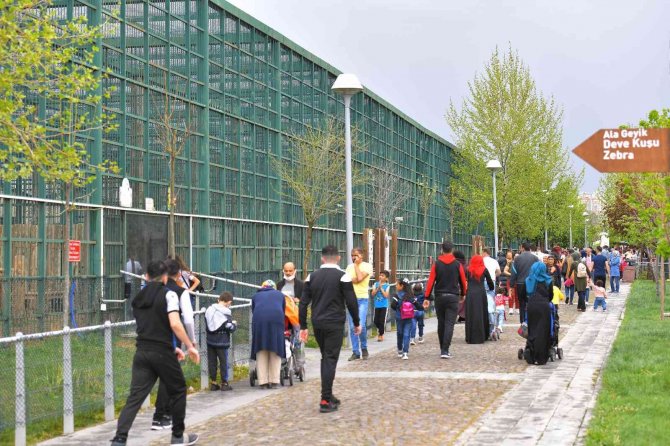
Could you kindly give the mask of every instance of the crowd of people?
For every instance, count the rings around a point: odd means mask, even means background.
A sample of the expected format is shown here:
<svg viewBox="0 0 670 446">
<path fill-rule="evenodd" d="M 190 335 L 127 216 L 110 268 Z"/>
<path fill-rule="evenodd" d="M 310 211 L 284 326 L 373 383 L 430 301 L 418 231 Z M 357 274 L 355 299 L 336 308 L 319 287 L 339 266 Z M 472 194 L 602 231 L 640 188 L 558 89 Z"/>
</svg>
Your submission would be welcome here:
<svg viewBox="0 0 670 446">
<path fill-rule="evenodd" d="M 303 343 L 309 339 L 308 315 L 311 311 L 311 328 L 321 353 L 321 395 L 319 410 L 323 413 L 337 411 L 341 401 L 333 395 L 333 383 L 344 337 L 343 325 L 348 322 L 352 352 L 349 361 L 368 359 L 366 323 L 370 300 L 373 304 L 377 341 L 383 341 L 389 314 L 397 321 L 397 357 L 408 361 L 410 345 L 424 342 L 424 317 L 432 302 L 437 319 L 437 333 L 441 358 L 450 360 L 455 323 L 465 322 L 465 341 L 470 345 L 500 339 L 507 315 L 517 314 L 526 339 L 525 358 L 530 364 L 546 364 L 553 341 L 552 322 L 558 319 L 557 307 L 561 301 L 573 306 L 576 292 L 578 311 L 585 311 L 593 292 L 593 310 L 607 311 L 608 285 L 610 294 L 619 293 L 621 275 L 628 263 L 637 260 L 634 250 L 623 254 L 606 246 L 579 250 L 556 247 L 544 253 L 529 243 L 522 243 L 518 252 L 502 251 L 495 260 L 487 248 L 467 261 L 465 255 L 447 241 L 442 244 L 442 253 L 432 265 L 426 287 L 402 277 L 391 285 L 389 271 L 380 271 L 370 290 L 369 285 L 374 275 L 372 266 L 364 260 L 363 250 L 356 248 L 351 252 L 351 263 L 344 271 L 338 266 L 341 258 L 336 246 L 325 246 L 322 251 L 322 266 L 303 281 L 297 278 L 295 265 L 289 261 L 283 266 L 283 278 L 277 283 L 267 279 L 252 298 L 251 359 L 255 360 L 257 377 L 261 388 L 272 389 L 279 385 L 282 361 L 287 355 L 286 334 L 295 331 Z M 137 350 L 133 361 L 130 394 L 119 418 L 113 446 L 125 445 L 136 413 L 158 379 L 159 387 L 152 429 L 172 429 L 172 445 L 191 445 L 198 440 L 197 434 L 185 434 L 186 383 L 180 363 L 187 356 L 196 363 L 200 361 L 194 329 L 193 293 L 200 285 L 199 280 L 178 258 L 148 263 L 143 289 L 133 298 L 132 307 L 137 324 Z M 211 391 L 232 391 L 228 375 L 228 352 L 237 323 L 231 313 L 232 294 L 224 291 L 205 313 L 207 353 Z M 139 271 L 139 267 L 131 257 L 128 270 Z"/>
</svg>

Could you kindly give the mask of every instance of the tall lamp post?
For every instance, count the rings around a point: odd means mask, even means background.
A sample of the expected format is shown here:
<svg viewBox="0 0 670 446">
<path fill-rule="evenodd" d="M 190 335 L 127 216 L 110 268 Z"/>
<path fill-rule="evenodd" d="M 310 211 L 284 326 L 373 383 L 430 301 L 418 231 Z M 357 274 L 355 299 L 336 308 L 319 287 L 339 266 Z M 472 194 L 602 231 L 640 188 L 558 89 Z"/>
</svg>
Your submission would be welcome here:
<svg viewBox="0 0 670 446">
<path fill-rule="evenodd" d="M 545 228 L 544 235 L 544 243 L 545 251 L 548 251 L 548 235 L 547 210 L 548 192 L 550 192 L 546 189 L 541 190 L 545 194 L 544 207 L 544 230 Z"/>
<path fill-rule="evenodd" d="M 570 205 L 568 206 L 569 210 L 569 248 L 572 249 L 573 247 L 572 225 L 572 211 L 574 207 L 574 205 Z"/>
<path fill-rule="evenodd" d="M 342 94 L 345 107 L 345 163 L 346 201 L 345 205 L 346 223 L 346 233 L 347 251 L 346 255 L 349 255 L 353 249 L 353 203 L 352 180 L 351 140 L 350 104 L 352 96 L 362 91 L 363 87 L 357 77 L 353 74 L 339 74 L 331 89 L 335 92 Z"/>
<path fill-rule="evenodd" d="M 485 167 L 490 170 L 491 170 L 492 174 L 493 188 L 493 203 L 494 225 L 494 256 L 497 257 L 498 251 L 498 246 L 499 242 L 498 237 L 497 209 L 496 179 L 496 174 L 498 170 L 502 169 L 501 163 L 497 160 L 490 160 Z"/>
<path fill-rule="evenodd" d="M 587 226 L 589 219 L 587 218 L 589 214 L 585 211 L 582 215 L 585 219 L 584 230 L 584 246 L 585 248 L 588 247 Z"/>
</svg>

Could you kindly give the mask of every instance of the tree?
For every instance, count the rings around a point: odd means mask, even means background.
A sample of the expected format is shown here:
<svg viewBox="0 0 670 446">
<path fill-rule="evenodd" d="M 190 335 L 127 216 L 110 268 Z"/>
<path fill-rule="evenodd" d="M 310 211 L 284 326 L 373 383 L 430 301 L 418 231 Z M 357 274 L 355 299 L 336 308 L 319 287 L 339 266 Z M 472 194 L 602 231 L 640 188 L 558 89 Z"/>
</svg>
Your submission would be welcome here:
<svg viewBox="0 0 670 446">
<path fill-rule="evenodd" d="M 307 127 L 303 134 L 294 134 L 290 136 L 291 143 L 285 156 L 291 160 L 287 161 L 276 158 L 272 160 L 273 166 L 281 180 L 291 192 L 282 189 L 282 195 L 288 199 L 296 202 L 301 206 L 307 227 L 303 263 L 303 276 L 307 275 L 312 246 L 313 229 L 319 220 L 326 216 L 336 214 L 339 206 L 345 199 L 345 148 L 344 132 L 341 125 L 333 119 L 326 119 L 320 128 Z M 352 158 L 358 147 L 355 129 L 352 130 Z M 360 176 L 354 171 L 352 178 L 354 185 L 361 184 Z"/>
<path fill-rule="evenodd" d="M 390 163 L 386 163 L 368 170 L 367 176 L 371 192 L 367 206 L 367 215 L 370 219 L 373 225 L 379 228 L 387 229 L 395 217 L 402 213 L 405 205 L 410 196 L 408 183 L 401 179 L 399 168 Z"/>
<path fill-rule="evenodd" d="M 108 117 L 102 112 L 101 71 L 95 64 L 99 49 L 95 43 L 101 36 L 100 27 L 88 25 L 86 18 L 82 16 L 64 22 L 58 19 L 56 8 L 48 1 L 24 0 L 0 1 L 0 59 L 2 63 L 2 75 L 0 79 L 0 180 L 11 181 L 20 178 L 33 178 L 35 172 L 46 181 L 61 185 L 65 209 L 64 245 L 62 251 L 62 265 L 64 273 L 63 322 L 68 326 L 70 278 L 68 251 L 70 236 L 70 215 L 73 210 L 74 191 L 92 182 L 99 171 L 116 171 L 115 165 L 108 162 L 92 163 L 88 148 Z M 110 124 L 105 130 L 114 130 Z"/>
<path fill-rule="evenodd" d="M 419 207 L 419 211 L 422 217 L 423 224 L 420 244 L 419 263 L 419 268 L 422 274 L 425 261 L 426 253 L 426 241 L 425 241 L 428 223 L 428 217 L 430 209 L 434 202 L 437 194 L 437 186 L 428 177 L 423 177 L 418 183 Z"/>
<path fill-rule="evenodd" d="M 458 109 L 452 101 L 445 117 L 455 136 L 459 162 L 453 164 L 453 175 L 459 187 L 455 189 L 455 198 L 463 204 L 464 227 L 469 228 L 477 227 L 481 222 L 485 222 L 484 228 L 492 232 L 492 186 L 491 173 L 485 167 L 488 160 L 498 159 L 503 167 L 497 174 L 498 227 L 501 241 L 510 239 L 539 237 L 544 232 L 544 195 L 541 190 L 550 188 L 561 176 L 573 177 L 568 165 L 568 155 L 562 146 L 562 113 L 552 97 L 546 98 L 539 92 L 528 68 L 511 47 L 504 55 L 496 48 L 481 74 L 477 74 L 469 84 L 469 95 Z"/>
<path fill-rule="evenodd" d="M 192 105 L 187 105 L 187 102 L 172 96 L 169 92 L 168 86 L 167 73 L 165 73 L 163 91 L 160 99 L 154 101 L 152 109 L 156 114 L 156 120 L 157 141 L 161 145 L 168 160 L 169 174 L 168 197 L 167 203 L 169 212 L 168 231 L 168 253 L 172 258 L 176 258 L 175 213 L 178 201 L 178 195 L 175 189 L 177 160 L 183 153 L 188 141 L 195 130 L 197 121 L 196 117 L 197 109 Z"/>
</svg>

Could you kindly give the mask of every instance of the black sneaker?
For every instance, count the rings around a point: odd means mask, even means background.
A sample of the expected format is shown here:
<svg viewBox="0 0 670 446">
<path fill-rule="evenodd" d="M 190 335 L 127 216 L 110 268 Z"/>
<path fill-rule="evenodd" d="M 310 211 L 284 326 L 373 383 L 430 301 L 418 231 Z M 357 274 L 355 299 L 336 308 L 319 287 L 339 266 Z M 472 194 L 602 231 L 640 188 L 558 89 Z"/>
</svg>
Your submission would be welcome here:
<svg viewBox="0 0 670 446">
<path fill-rule="evenodd" d="M 171 416 L 165 416 L 158 420 L 154 420 L 152 423 L 151 430 L 164 430 L 171 429 L 172 427 L 172 420 Z"/>
<path fill-rule="evenodd" d="M 362 349 L 362 359 L 366 360 L 367 358 L 368 360 L 369 354 L 367 349 Z"/>
<path fill-rule="evenodd" d="M 331 401 L 321 400 L 319 407 L 320 413 L 330 413 L 338 410 L 338 405 L 334 403 Z"/>
<path fill-rule="evenodd" d="M 362 359 L 361 358 L 361 356 L 354 353 L 349 357 L 348 361 L 353 361 Z"/>
<path fill-rule="evenodd" d="M 337 406 L 341 405 L 341 400 L 340 400 L 334 396 L 331 396 L 331 403 L 337 405 Z"/>
<path fill-rule="evenodd" d="M 198 434 L 189 434 L 185 433 L 180 437 L 176 437 L 172 434 L 171 445 L 174 446 L 188 446 L 196 444 L 199 438 Z"/>
<path fill-rule="evenodd" d="M 216 391 L 221 390 L 221 386 L 220 386 L 216 383 L 211 383 L 210 386 L 209 390 L 212 391 Z"/>
<path fill-rule="evenodd" d="M 221 391 L 232 391 L 233 389 L 228 382 L 223 382 L 220 388 Z"/>
<path fill-rule="evenodd" d="M 125 446 L 127 442 L 126 438 L 115 436 L 111 441 L 111 446 Z"/>
<path fill-rule="evenodd" d="M 452 355 L 447 351 L 443 351 L 441 354 L 441 358 L 444 359 L 451 359 L 452 357 Z"/>
</svg>

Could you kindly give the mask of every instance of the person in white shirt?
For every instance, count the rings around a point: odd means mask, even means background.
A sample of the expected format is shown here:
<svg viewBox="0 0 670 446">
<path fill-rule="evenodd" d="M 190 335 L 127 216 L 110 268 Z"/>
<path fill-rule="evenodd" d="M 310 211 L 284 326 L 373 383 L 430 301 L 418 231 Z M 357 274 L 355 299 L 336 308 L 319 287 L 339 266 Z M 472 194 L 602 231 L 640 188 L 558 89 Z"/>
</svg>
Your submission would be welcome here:
<svg viewBox="0 0 670 446">
<path fill-rule="evenodd" d="M 482 251 L 482 255 L 485 267 L 488 271 L 495 284 L 498 280 L 501 274 L 500 266 L 497 260 L 491 257 L 489 248 L 484 248 Z M 489 326 L 492 334 L 495 329 L 496 325 L 495 315 L 496 313 L 495 296 L 495 286 L 492 290 L 487 289 L 487 308 L 489 316 Z"/>
</svg>

